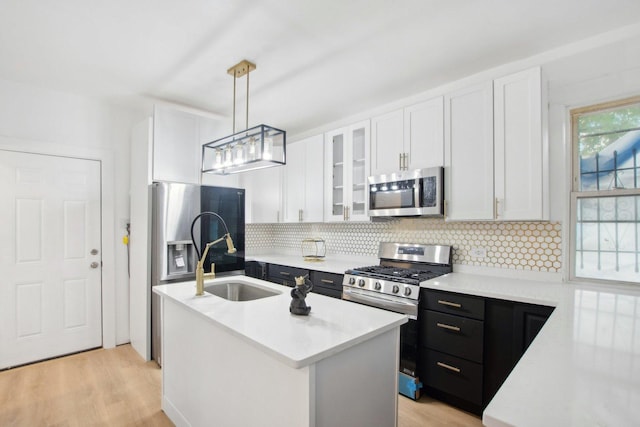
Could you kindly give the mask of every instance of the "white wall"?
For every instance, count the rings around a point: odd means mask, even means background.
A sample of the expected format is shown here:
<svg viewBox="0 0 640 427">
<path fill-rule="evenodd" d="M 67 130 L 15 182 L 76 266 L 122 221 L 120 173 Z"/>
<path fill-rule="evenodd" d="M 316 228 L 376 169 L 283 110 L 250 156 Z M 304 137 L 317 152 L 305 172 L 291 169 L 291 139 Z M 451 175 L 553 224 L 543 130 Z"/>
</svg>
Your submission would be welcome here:
<svg viewBox="0 0 640 427">
<path fill-rule="evenodd" d="M 125 232 L 125 225 L 129 215 L 129 141 L 132 124 L 144 117 L 141 111 L 110 105 L 105 102 L 81 96 L 0 80 L 0 148 L 101 160 L 103 183 L 103 302 L 105 306 L 103 332 L 104 345 L 108 347 L 129 341 L 127 253 L 121 239 Z"/>
</svg>

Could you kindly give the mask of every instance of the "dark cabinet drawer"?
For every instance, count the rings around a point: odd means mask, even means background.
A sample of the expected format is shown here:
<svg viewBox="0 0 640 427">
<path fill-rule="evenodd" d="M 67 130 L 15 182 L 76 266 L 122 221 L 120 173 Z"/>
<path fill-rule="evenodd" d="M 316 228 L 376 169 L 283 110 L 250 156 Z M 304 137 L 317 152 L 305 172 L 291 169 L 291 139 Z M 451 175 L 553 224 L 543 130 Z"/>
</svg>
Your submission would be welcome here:
<svg viewBox="0 0 640 427">
<path fill-rule="evenodd" d="M 304 276 L 309 274 L 309 271 L 305 269 L 280 265 L 276 264 L 269 264 L 268 269 L 268 280 L 272 282 L 292 287 L 295 286 L 295 277 Z"/>
<path fill-rule="evenodd" d="M 343 275 L 339 274 L 330 273 L 317 271 L 310 271 L 310 279 L 315 287 L 321 287 L 330 289 L 342 292 L 342 287 Z"/>
<path fill-rule="evenodd" d="M 444 292 L 427 289 L 423 289 L 423 294 L 424 308 L 445 313 L 472 318 L 480 320 L 484 320 L 484 298 L 448 292 Z"/>
<path fill-rule="evenodd" d="M 317 286 L 314 285 L 312 292 L 315 293 L 335 298 L 340 299 L 342 298 L 342 291 L 340 290 L 336 290 L 328 288 Z"/>
<path fill-rule="evenodd" d="M 481 321 L 437 312 L 429 310 L 422 310 L 420 314 L 421 324 L 421 345 L 442 352 L 480 363 L 482 362 L 484 336 L 484 323 Z"/>
<path fill-rule="evenodd" d="M 477 405 L 482 405 L 482 365 L 466 360 L 432 350 L 428 350 L 422 349 L 421 362 L 421 379 L 426 387 L 434 388 L 456 397 Z"/>
</svg>

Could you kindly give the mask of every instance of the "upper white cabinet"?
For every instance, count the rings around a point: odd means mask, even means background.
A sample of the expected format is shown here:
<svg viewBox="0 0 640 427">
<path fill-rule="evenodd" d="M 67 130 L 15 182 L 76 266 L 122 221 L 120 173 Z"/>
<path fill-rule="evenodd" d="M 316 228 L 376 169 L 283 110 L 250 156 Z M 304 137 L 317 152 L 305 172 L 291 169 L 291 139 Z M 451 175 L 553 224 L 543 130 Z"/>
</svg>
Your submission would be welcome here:
<svg viewBox="0 0 640 427">
<path fill-rule="evenodd" d="M 240 174 L 239 185 L 245 189 L 245 219 L 246 223 L 276 223 L 281 221 L 282 199 L 282 185 L 283 167 L 272 167 L 268 168 L 244 172 Z"/>
<path fill-rule="evenodd" d="M 443 97 L 439 97 L 428 101 L 408 107 L 404 109 L 404 131 L 405 149 L 407 156 L 408 169 L 417 169 L 438 166 L 443 166 L 444 158 L 444 112 Z"/>
<path fill-rule="evenodd" d="M 535 68 L 486 83 L 469 87 L 445 96 L 445 217 L 449 220 L 546 220 L 544 197 L 545 149 L 542 133 L 541 77 L 539 68 Z"/>
<path fill-rule="evenodd" d="M 494 80 L 495 191 L 496 205 L 496 219 L 509 220 L 527 220 L 546 219 L 544 198 L 543 181 L 544 170 L 543 157 L 541 82 L 540 68 L 535 68 Z"/>
<path fill-rule="evenodd" d="M 324 165 L 323 160 L 324 154 L 323 135 L 318 135 L 287 145 L 287 162 L 284 168 L 283 187 L 284 209 L 283 222 L 322 222 L 324 214 L 324 182 L 323 178 L 324 172 Z"/>
<path fill-rule="evenodd" d="M 325 133 L 325 221 L 368 221 L 368 202 L 367 179 L 369 175 L 369 145 L 370 121 L 369 120 Z"/>
<path fill-rule="evenodd" d="M 488 82 L 463 89 L 445 96 L 445 218 L 451 220 L 489 220 L 494 218 L 493 189 L 493 90 L 492 83 Z"/>
<path fill-rule="evenodd" d="M 213 138 L 212 134 L 208 135 L 206 131 L 212 127 L 208 125 L 209 119 L 170 107 L 155 106 L 153 120 L 152 181 L 169 181 L 200 184 L 201 156 L 201 145 L 208 138 Z"/>
<path fill-rule="evenodd" d="M 403 161 L 405 157 L 404 130 L 404 121 L 403 110 L 401 109 L 371 119 L 371 175 L 378 175 L 398 171 L 403 169 Z"/>
<path fill-rule="evenodd" d="M 442 166 L 444 159 L 444 115 L 443 96 L 431 100 L 373 118 L 371 122 L 371 175 L 377 175 L 402 170 L 417 169 L 435 166 Z"/>
</svg>

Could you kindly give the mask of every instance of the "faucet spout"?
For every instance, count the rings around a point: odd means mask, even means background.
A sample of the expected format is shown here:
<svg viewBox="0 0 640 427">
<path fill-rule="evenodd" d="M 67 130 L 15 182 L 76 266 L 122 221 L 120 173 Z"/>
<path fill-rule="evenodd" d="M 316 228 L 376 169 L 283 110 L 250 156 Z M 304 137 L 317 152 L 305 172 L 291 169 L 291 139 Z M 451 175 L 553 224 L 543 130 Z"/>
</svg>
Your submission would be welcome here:
<svg viewBox="0 0 640 427">
<path fill-rule="evenodd" d="M 204 278 L 211 279 L 215 278 L 215 266 L 213 262 L 211 265 L 211 273 L 204 273 L 204 264 L 210 247 L 224 240 L 225 240 L 228 249 L 227 253 L 231 254 L 236 253 L 236 249 L 231 238 L 228 228 L 222 217 L 214 212 L 205 211 L 196 216 L 193 221 L 191 227 L 191 236 L 197 254 L 200 256 L 195 239 L 194 232 L 194 227 L 197 220 L 204 215 L 214 216 L 221 222 L 226 232 L 223 236 L 211 242 L 207 243 L 197 264 L 196 269 L 196 296 L 200 296 L 204 294 Z"/>
</svg>

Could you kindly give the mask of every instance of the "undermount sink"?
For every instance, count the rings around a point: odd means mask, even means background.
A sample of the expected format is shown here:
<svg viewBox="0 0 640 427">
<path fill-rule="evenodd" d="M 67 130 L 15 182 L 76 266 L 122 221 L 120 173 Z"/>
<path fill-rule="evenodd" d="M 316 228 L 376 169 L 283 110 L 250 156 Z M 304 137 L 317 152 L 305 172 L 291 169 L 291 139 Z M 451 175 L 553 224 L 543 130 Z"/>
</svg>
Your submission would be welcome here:
<svg viewBox="0 0 640 427">
<path fill-rule="evenodd" d="M 278 295 L 282 293 L 280 292 L 244 282 L 230 282 L 205 285 L 203 290 L 219 297 L 232 301 L 249 301 Z"/>
</svg>

